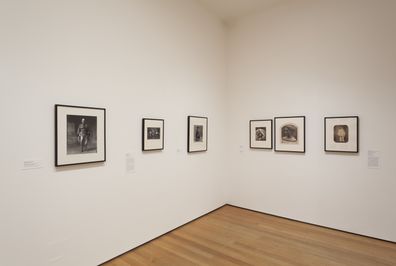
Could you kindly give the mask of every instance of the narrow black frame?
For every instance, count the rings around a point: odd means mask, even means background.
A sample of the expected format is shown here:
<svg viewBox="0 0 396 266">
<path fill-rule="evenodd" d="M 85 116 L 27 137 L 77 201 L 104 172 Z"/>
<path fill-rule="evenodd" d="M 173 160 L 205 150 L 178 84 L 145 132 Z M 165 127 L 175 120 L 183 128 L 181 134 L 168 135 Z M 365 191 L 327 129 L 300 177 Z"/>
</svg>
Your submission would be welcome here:
<svg viewBox="0 0 396 266">
<path fill-rule="evenodd" d="M 104 108 L 92 107 L 81 106 L 69 105 L 59 104 L 55 104 L 55 167 L 60 167 L 77 165 L 81 165 L 88 164 L 105 162 L 106 160 L 106 109 Z M 104 127 L 104 134 L 103 132 L 104 141 L 103 146 L 104 144 L 104 156 L 103 160 L 85 162 L 68 164 L 59 164 L 58 161 L 58 107 L 76 108 L 83 109 L 87 109 L 102 110 L 104 113 L 104 119 L 103 123 Z"/>
<path fill-rule="evenodd" d="M 187 121 L 188 119 L 188 123 L 187 130 L 188 128 L 187 135 L 187 151 L 188 153 L 205 152 L 208 150 L 208 117 L 194 116 L 188 116 Z M 204 150 L 192 151 L 190 149 L 190 132 L 191 118 L 198 118 L 205 119 L 206 121 L 206 143 L 205 148 Z"/>
<path fill-rule="evenodd" d="M 359 142 L 360 144 L 359 133 L 360 129 L 359 128 L 359 116 L 338 116 L 334 117 L 324 117 L 324 150 L 325 152 L 344 153 L 348 153 L 355 154 L 359 153 Z M 357 129 L 356 136 L 356 142 L 357 140 L 356 147 L 356 151 L 352 151 L 334 150 L 327 150 L 327 144 L 326 146 L 327 136 L 326 131 L 327 127 L 326 120 L 329 119 L 341 119 L 344 118 L 348 119 L 352 118 L 355 118 L 356 120 L 356 127 L 357 125 L 356 131 Z"/>
<path fill-rule="evenodd" d="M 283 117 L 274 117 L 274 151 L 278 152 L 297 153 L 305 153 L 306 151 L 306 116 L 287 116 Z M 303 151 L 299 151 L 283 150 L 277 150 L 276 143 L 276 127 L 277 129 L 276 123 L 277 119 L 286 119 L 288 118 L 302 118 L 303 120 L 303 126 L 304 132 L 303 137 L 304 143 L 303 147 Z"/>
<path fill-rule="evenodd" d="M 164 146 L 165 130 L 165 124 L 164 119 L 159 119 L 147 118 L 143 118 L 142 121 L 142 151 L 159 151 L 164 150 Z M 146 149 L 145 144 L 145 122 L 149 120 L 152 121 L 161 121 L 162 123 L 162 147 L 158 149 Z"/>
<path fill-rule="evenodd" d="M 259 119 L 257 120 L 250 120 L 249 123 L 249 145 L 250 149 L 255 149 L 272 150 L 273 148 L 273 142 L 274 138 L 273 133 L 273 120 L 271 119 Z M 269 121 L 271 122 L 271 146 L 270 148 L 252 147 L 252 141 L 251 137 L 252 131 L 252 122 L 266 122 Z"/>
</svg>

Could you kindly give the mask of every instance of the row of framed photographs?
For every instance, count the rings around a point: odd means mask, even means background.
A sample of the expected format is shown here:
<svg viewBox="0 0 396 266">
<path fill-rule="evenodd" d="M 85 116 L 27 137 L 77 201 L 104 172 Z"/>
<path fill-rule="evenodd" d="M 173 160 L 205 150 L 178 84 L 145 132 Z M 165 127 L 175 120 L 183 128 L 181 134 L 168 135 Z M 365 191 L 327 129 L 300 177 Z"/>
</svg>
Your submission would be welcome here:
<svg viewBox="0 0 396 266">
<path fill-rule="evenodd" d="M 62 105 L 55 105 L 55 166 L 61 166 L 100 162 L 104 162 L 106 158 L 106 110 L 102 108 Z M 305 116 L 294 116 L 292 117 L 274 117 L 274 131 L 271 119 L 250 121 L 250 148 L 255 149 L 273 149 L 273 133 L 275 137 L 274 150 L 276 151 L 305 153 Z M 357 116 L 343 117 L 325 117 L 325 152 L 342 152 L 357 153 L 359 149 L 359 121 Z M 187 149 L 188 153 L 207 151 L 208 135 L 208 117 L 188 116 Z M 164 120 L 143 118 L 142 123 L 142 151 L 164 150 Z"/>
<path fill-rule="evenodd" d="M 207 151 L 208 135 L 208 117 L 188 116 L 187 139 L 187 152 L 191 153 L 196 152 L 202 152 Z M 142 151 L 156 151 L 164 149 L 164 119 L 160 119 L 142 118 Z"/>
<path fill-rule="evenodd" d="M 250 148 L 255 149 L 273 149 L 273 139 L 275 140 L 274 145 L 274 150 L 278 152 L 292 152 L 305 153 L 305 116 L 292 116 L 290 117 L 275 117 L 274 119 L 254 120 L 250 120 Z M 324 150 L 327 152 L 336 152 L 359 153 L 359 116 L 343 116 L 341 117 L 324 117 Z M 273 128 L 273 120 L 274 122 L 274 131 Z"/>
<path fill-rule="evenodd" d="M 102 108 L 62 105 L 57 104 L 55 107 L 55 167 L 82 164 L 104 162 L 106 161 L 106 109 Z M 187 149 L 188 153 L 207 151 L 208 135 L 208 117 L 188 116 L 188 131 L 187 138 L 188 142 Z M 164 119 L 152 119 L 144 118 L 142 121 L 142 151 L 149 151 L 160 150 L 164 149 Z"/>
</svg>

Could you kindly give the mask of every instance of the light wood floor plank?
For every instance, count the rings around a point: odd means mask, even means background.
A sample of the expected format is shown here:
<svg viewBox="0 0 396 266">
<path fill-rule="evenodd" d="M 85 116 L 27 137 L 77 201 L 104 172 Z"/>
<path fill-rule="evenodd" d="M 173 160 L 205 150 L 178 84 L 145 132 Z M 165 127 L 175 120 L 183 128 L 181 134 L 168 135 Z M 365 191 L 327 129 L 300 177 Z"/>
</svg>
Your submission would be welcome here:
<svg viewBox="0 0 396 266">
<path fill-rule="evenodd" d="M 392 243 L 298 222 L 247 210 L 227 205 L 199 219 L 125 254 L 110 261 L 102 266 L 138 266 L 142 265 L 177 266 L 201 265 L 234 266 L 270 265 L 287 266 L 295 265 L 308 266 L 326 265 L 331 266 L 396 266 L 396 244 Z"/>
</svg>

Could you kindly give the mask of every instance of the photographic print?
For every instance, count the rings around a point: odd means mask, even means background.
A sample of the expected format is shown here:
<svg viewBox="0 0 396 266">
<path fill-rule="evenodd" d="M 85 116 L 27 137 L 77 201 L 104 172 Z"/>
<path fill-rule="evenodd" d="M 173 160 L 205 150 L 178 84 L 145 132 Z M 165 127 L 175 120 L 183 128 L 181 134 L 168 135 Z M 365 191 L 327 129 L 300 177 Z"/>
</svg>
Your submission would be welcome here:
<svg viewBox="0 0 396 266">
<path fill-rule="evenodd" d="M 285 124 L 285 125 L 281 127 L 281 141 L 282 143 L 291 144 L 298 144 L 298 126 L 294 124 Z"/>
<path fill-rule="evenodd" d="M 142 120 L 142 151 L 146 151 L 163 150 L 164 148 L 164 120 L 162 119 L 157 119 L 145 118 L 143 119 Z"/>
<path fill-rule="evenodd" d="M 348 143 L 349 139 L 349 127 L 346 125 L 335 125 L 334 127 L 333 136 L 334 134 L 333 138 L 334 142 L 339 143 Z"/>
<path fill-rule="evenodd" d="M 67 154 L 97 153 L 97 136 L 96 132 L 97 126 L 97 117 L 91 116 L 67 115 Z"/>
<path fill-rule="evenodd" d="M 161 128 L 159 127 L 148 127 L 147 130 L 147 139 L 149 140 L 160 139 L 161 137 Z"/>
<path fill-rule="evenodd" d="M 258 141 L 266 141 L 266 128 L 264 127 L 256 127 L 255 130 L 255 140 Z"/>
<path fill-rule="evenodd" d="M 97 162 L 104 162 L 106 158 L 105 143 L 105 115 L 106 110 L 103 108 L 99 108 L 63 105 L 55 105 L 55 166 L 62 166 Z"/>
<path fill-rule="evenodd" d="M 208 125 L 208 118 L 206 117 L 188 116 L 188 148 L 187 148 L 189 153 L 207 151 Z"/>
<path fill-rule="evenodd" d="M 203 126 L 201 125 L 194 125 L 194 141 L 197 142 L 203 142 Z"/>
<path fill-rule="evenodd" d="M 359 153 L 359 116 L 344 116 L 342 117 L 324 117 L 325 129 L 324 128 L 325 136 L 325 152 L 338 152 Z"/>
<path fill-rule="evenodd" d="M 305 153 L 305 116 L 293 116 L 289 117 L 275 117 L 275 151 L 284 152 L 292 152 Z"/>
<path fill-rule="evenodd" d="M 250 148 L 253 149 L 272 149 L 272 120 L 268 119 L 270 120 L 251 120 L 250 123 Z"/>
</svg>

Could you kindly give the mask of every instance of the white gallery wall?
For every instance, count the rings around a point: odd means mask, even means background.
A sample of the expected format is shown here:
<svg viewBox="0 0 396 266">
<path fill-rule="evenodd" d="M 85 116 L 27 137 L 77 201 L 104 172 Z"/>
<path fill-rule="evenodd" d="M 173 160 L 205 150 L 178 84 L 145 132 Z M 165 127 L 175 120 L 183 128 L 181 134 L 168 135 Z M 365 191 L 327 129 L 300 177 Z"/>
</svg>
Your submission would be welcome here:
<svg viewBox="0 0 396 266">
<path fill-rule="evenodd" d="M 395 158 L 396 144 L 394 140 L 396 105 L 396 2 L 391 0 L 371 1 L 364 0 L 346 1 L 291 1 L 238 21 L 229 31 L 228 50 L 229 103 L 228 107 L 229 159 L 231 186 L 229 203 L 248 208 L 303 221 L 384 239 L 396 241 L 396 180 L 395 176 L 396 170 Z M 249 120 L 293 115 L 306 115 L 306 154 L 278 153 L 271 151 L 249 150 Z M 324 153 L 323 120 L 324 116 L 340 116 L 357 114 L 360 118 L 360 151 L 359 155 L 329 154 Z M 368 169 L 368 151 L 379 151 L 380 169 Z"/>
<path fill-rule="evenodd" d="M 66 266 L 73 265 L 97 265 L 226 203 L 361 234 L 396 241 L 395 174 L 394 151 L 396 76 L 396 2 L 391 0 L 311 1 L 286 1 L 263 12 L 237 21 L 226 31 L 221 22 L 193 0 L 99 0 L 57 1 L 0 0 L 0 107 L 2 147 L 0 157 L 0 265 Z M 66 104 L 107 108 L 107 161 L 102 164 L 54 168 L 54 104 Z M 249 120 L 305 114 L 307 126 L 307 154 L 276 153 L 249 149 Z M 360 115 L 360 151 L 359 155 L 327 154 L 323 151 L 323 116 Z M 187 115 L 209 116 L 209 140 L 207 153 L 187 154 Z M 141 153 L 141 118 L 165 118 L 165 151 Z M 368 169 L 368 151 L 379 151 L 380 168 Z M 23 170 L 24 161 L 38 162 L 39 169 Z"/>
<path fill-rule="evenodd" d="M 34 266 L 57 265 L 97 265 L 214 209 L 226 203 L 224 186 L 225 128 L 225 33 L 221 22 L 193 1 L 179 0 L 156 1 L 152 0 L 118 0 L 114 1 L 82 0 L 63 1 L 43 0 L 0 0 L 0 113 L 2 124 L 1 131 L 0 176 L 0 265 L 30 265 Z M 54 168 L 54 104 L 65 104 L 107 108 L 107 163 L 60 168 Z M 205 153 L 187 155 L 187 115 L 209 116 L 209 150 Z M 141 153 L 141 121 L 143 117 L 165 119 L 165 150 L 161 152 Z M 42 167 L 35 170 L 22 170 L 24 160 L 37 160 Z"/>
</svg>

